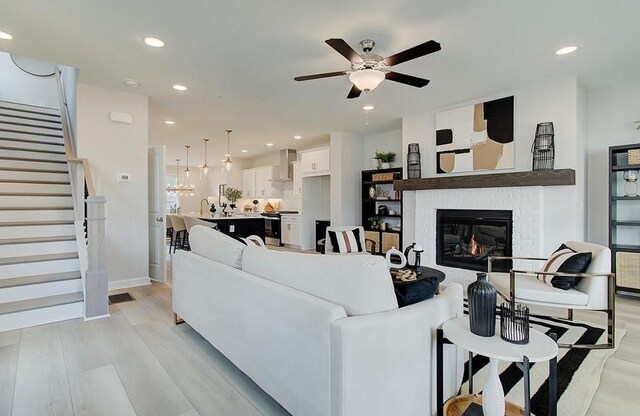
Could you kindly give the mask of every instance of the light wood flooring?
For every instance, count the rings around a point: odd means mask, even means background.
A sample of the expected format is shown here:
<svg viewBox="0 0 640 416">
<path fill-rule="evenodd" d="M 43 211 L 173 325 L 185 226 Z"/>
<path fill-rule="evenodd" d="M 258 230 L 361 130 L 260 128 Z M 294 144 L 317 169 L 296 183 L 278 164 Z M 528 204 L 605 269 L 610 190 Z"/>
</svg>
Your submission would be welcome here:
<svg viewBox="0 0 640 416">
<path fill-rule="evenodd" d="M 232 416 L 285 415 L 289 414 L 198 334 L 186 324 L 174 325 L 171 304 L 171 284 L 155 284 L 128 290 L 138 300 L 110 306 L 111 317 L 93 321 L 74 320 L 13 331 L 0 333 L 0 415 L 26 416 L 53 415 L 183 416 L 228 415 Z M 599 387 L 587 415 L 594 416 L 636 416 L 640 407 L 640 299 L 618 297 L 618 327 L 628 330 L 617 351 L 606 362 Z M 603 323 L 603 315 L 576 312 L 576 319 L 595 319 Z"/>
</svg>

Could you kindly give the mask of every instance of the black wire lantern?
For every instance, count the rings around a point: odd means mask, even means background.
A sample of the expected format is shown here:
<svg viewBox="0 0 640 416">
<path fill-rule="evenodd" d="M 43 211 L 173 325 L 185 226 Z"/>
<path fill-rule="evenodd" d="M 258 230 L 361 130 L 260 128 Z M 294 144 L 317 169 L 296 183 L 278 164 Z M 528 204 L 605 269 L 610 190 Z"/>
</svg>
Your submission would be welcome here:
<svg viewBox="0 0 640 416">
<path fill-rule="evenodd" d="M 554 142 L 554 129 L 552 121 L 537 124 L 535 137 L 531 151 L 533 155 L 533 171 L 546 170 L 553 170 L 554 166 L 555 151 Z"/>
<path fill-rule="evenodd" d="M 421 178 L 421 156 L 418 143 L 412 143 L 408 145 L 407 164 L 407 168 L 408 178 L 410 179 Z"/>
</svg>

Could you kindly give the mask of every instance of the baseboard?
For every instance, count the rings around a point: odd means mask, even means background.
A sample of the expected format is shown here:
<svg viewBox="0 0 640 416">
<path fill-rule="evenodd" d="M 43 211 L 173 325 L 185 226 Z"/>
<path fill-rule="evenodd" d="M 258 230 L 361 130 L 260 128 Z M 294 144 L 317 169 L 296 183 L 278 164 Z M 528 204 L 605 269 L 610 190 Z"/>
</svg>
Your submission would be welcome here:
<svg viewBox="0 0 640 416">
<path fill-rule="evenodd" d="M 109 291 L 118 290 L 134 287 L 147 285 L 151 284 L 150 278 L 147 276 L 143 277 L 139 277 L 119 280 L 109 281 L 108 288 Z"/>
<path fill-rule="evenodd" d="M 95 317 L 84 318 L 84 321 L 89 321 L 101 319 L 110 317 L 112 315 L 108 314 L 104 314 L 106 315 L 95 316 Z"/>
</svg>

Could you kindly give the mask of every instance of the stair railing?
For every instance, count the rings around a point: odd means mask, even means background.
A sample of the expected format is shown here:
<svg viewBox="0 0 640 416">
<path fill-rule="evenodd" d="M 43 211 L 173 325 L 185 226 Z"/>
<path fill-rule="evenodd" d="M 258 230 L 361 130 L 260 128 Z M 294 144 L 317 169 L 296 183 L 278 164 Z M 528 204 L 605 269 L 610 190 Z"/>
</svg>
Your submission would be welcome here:
<svg viewBox="0 0 640 416">
<path fill-rule="evenodd" d="M 108 275 L 105 263 L 105 211 L 106 197 L 97 195 L 89 162 L 86 158 L 77 158 L 76 143 L 71 121 L 62 76 L 62 69 L 58 66 L 55 74 L 57 84 L 66 158 L 68 163 L 74 210 L 74 222 L 78 247 L 79 261 L 83 281 L 84 299 L 84 319 L 91 319 L 108 316 Z"/>
</svg>

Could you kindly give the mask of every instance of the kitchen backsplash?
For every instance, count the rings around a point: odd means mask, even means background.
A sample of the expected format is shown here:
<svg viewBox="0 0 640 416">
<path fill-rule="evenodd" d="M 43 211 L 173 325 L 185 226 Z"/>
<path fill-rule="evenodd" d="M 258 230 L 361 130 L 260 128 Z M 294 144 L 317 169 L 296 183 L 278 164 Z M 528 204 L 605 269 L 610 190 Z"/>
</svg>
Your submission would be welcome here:
<svg viewBox="0 0 640 416">
<path fill-rule="evenodd" d="M 283 191 L 283 199 L 258 199 L 258 209 L 261 213 L 268 202 L 273 206 L 274 210 L 300 211 L 301 201 L 301 196 L 293 196 L 293 184 L 289 182 L 282 183 Z M 241 198 L 236 205 L 241 209 L 246 205 L 253 207 L 252 198 Z"/>
</svg>

